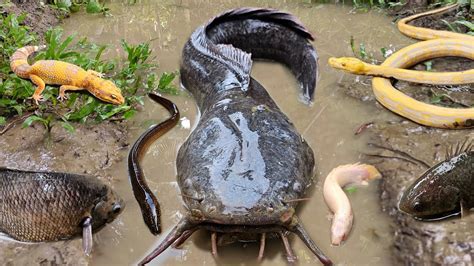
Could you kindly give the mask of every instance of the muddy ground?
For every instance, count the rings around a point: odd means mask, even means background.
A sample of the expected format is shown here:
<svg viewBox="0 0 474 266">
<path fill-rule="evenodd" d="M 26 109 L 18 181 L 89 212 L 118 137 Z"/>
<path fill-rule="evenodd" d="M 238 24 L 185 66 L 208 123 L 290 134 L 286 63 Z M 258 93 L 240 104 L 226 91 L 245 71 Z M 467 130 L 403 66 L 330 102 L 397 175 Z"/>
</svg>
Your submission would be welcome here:
<svg viewBox="0 0 474 266">
<path fill-rule="evenodd" d="M 75 124 L 75 133 L 69 133 L 59 125 L 54 126 L 49 134 L 40 123 L 27 128 L 21 128 L 21 121 L 0 136 L 0 166 L 25 170 L 35 170 L 67 172 L 86 174 L 95 176 L 112 186 L 116 181 L 113 176 L 107 176 L 107 170 L 117 166 L 117 162 L 122 160 L 124 155 L 123 151 L 129 148 L 129 137 L 126 123 L 112 122 L 107 122 L 99 124 Z M 89 258 L 82 252 L 82 242 L 80 238 L 67 241 L 63 241 L 42 245 L 13 242 L 8 240 L 4 241 L 0 237 L 0 265 L 26 265 L 30 264 L 43 265 L 82 265 L 87 264 Z M 28 14 L 25 22 L 41 39 L 46 31 L 60 22 L 65 13 L 44 5 L 36 0 L 12 1 L 12 4 L 4 8 L 1 12 L 20 14 L 24 12 Z"/>
<path fill-rule="evenodd" d="M 3 9 L 0 8 L 0 13 L 5 14 L 11 14 L 11 13 L 19 15 L 26 14 L 26 17 L 24 23 L 29 26 L 32 32 L 35 32 L 40 39 L 44 38 L 44 33 L 50 28 L 59 24 L 62 19 L 68 16 L 67 12 L 52 8 L 48 5 L 42 3 L 47 1 L 33 0 L 12 0 L 10 4 L 3 7 Z"/>
<path fill-rule="evenodd" d="M 400 212 L 397 207 L 399 199 L 405 188 L 421 175 L 427 168 L 424 164 L 432 165 L 445 159 L 445 154 L 448 147 L 468 138 L 474 139 L 474 133 L 473 129 L 459 130 L 447 130 L 430 128 L 419 125 L 394 114 L 390 121 L 376 122 L 364 133 L 372 135 L 372 145 L 368 144 L 367 151 L 367 160 L 376 165 L 383 175 L 380 187 L 380 195 L 383 210 L 391 216 L 394 222 L 394 235 L 393 252 L 394 260 L 397 264 L 412 265 L 472 265 L 474 261 L 474 214 L 461 218 L 457 218 L 436 222 L 420 222 L 407 215 Z M 422 85 L 405 82 L 396 82 L 395 86 L 408 95 L 423 102 L 435 102 L 439 105 L 460 108 L 472 107 L 474 103 L 474 84 L 458 86 L 444 86 Z M 371 86 L 371 78 L 347 75 L 340 85 L 345 88 L 347 94 L 362 101 L 376 105 L 381 112 L 390 112 L 375 101 Z M 432 71 L 456 71 L 474 68 L 474 62 L 470 60 L 454 58 L 432 59 Z M 433 25 L 433 21 L 427 18 L 427 21 L 416 21 L 417 25 Z M 426 70 L 425 64 L 419 64 L 413 69 Z M 438 24 L 436 28 L 445 29 Z M 412 158 L 408 157 L 401 153 L 409 154 Z"/>
</svg>

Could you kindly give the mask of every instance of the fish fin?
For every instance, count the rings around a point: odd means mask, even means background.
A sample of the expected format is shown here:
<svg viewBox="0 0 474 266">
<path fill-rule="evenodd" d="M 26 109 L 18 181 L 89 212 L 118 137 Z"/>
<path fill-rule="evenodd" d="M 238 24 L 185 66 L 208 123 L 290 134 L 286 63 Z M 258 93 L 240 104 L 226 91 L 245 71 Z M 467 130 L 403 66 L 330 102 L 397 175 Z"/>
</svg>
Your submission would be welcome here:
<svg viewBox="0 0 474 266">
<path fill-rule="evenodd" d="M 250 75 L 252 64 L 251 54 L 244 51 L 229 44 L 215 44 L 210 41 L 206 36 L 204 27 L 200 27 L 191 35 L 191 40 L 196 48 L 204 50 L 204 53 L 207 54 L 212 55 L 213 59 L 216 60 L 232 69 L 235 74 L 241 85 L 244 91 L 246 91 L 250 80 Z"/>
<path fill-rule="evenodd" d="M 474 151 L 474 140 L 467 137 L 465 141 L 461 142 L 458 142 L 458 143 L 454 145 L 450 145 L 446 152 L 446 159 L 448 159 L 459 155 L 462 153 L 467 152 Z"/>
<path fill-rule="evenodd" d="M 258 19 L 258 20 L 274 22 L 287 27 L 294 31 L 298 34 L 307 39 L 314 40 L 314 38 L 307 28 L 304 27 L 301 21 L 293 15 L 279 10 L 266 8 L 253 8 L 245 7 L 243 8 L 238 8 L 230 10 L 219 15 L 214 18 L 208 23 L 207 28 L 211 28 L 215 25 L 228 21 L 248 19 Z"/>
<path fill-rule="evenodd" d="M 83 232 L 83 236 L 82 243 L 84 252 L 88 257 L 91 254 L 93 245 L 92 230 L 92 218 L 89 216 L 85 218 L 82 224 Z"/>
<path fill-rule="evenodd" d="M 219 52 L 225 57 L 239 64 L 242 72 L 248 75 L 250 75 L 252 64 L 251 54 L 244 51 L 229 44 L 217 44 L 216 47 Z"/>
</svg>

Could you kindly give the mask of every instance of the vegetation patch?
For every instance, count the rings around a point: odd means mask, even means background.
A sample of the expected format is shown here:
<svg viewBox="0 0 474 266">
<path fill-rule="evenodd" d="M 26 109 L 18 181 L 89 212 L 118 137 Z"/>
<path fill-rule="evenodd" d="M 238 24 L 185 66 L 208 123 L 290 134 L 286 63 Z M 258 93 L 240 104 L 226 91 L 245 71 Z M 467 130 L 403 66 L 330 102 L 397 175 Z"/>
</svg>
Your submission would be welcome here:
<svg viewBox="0 0 474 266">
<path fill-rule="evenodd" d="M 42 94 L 45 100 L 37 106 L 31 99 L 36 86 L 29 80 L 19 78 L 11 70 L 9 64 L 9 57 L 20 47 L 37 44 L 37 37 L 29 33 L 29 27 L 21 25 L 25 17 L 11 14 L 6 17 L 0 17 L 0 125 L 5 124 L 8 119 L 18 115 L 22 116 L 29 114 L 23 125 L 28 126 L 35 122 L 41 122 L 49 131 L 54 124 L 60 124 L 69 131 L 73 131 L 75 127 L 69 122 L 79 122 L 83 123 L 87 121 L 121 120 L 131 118 L 139 107 L 143 105 L 143 95 L 148 92 L 156 91 L 174 94 L 180 93 L 172 82 L 178 73 L 162 73 L 160 77 L 156 73 L 158 67 L 151 56 L 152 52 L 149 43 L 131 44 L 122 39 L 121 45 L 127 55 L 125 59 L 120 60 L 116 59 L 106 60 L 101 57 L 108 46 L 93 43 L 84 38 L 79 39 L 74 35 L 64 37 L 62 29 L 56 28 L 49 30 L 45 35 L 46 49 L 37 53 L 33 60 L 49 59 L 65 61 L 79 66 L 87 70 L 91 69 L 105 74 L 107 79 L 112 80 L 122 91 L 125 101 L 124 105 L 113 105 L 100 101 L 86 91 L 82 92 L 67 92 L 68 100 L 62 102 L 57 100 L 59 90 L 59 86 L 47 86 Z"/>
</svg>

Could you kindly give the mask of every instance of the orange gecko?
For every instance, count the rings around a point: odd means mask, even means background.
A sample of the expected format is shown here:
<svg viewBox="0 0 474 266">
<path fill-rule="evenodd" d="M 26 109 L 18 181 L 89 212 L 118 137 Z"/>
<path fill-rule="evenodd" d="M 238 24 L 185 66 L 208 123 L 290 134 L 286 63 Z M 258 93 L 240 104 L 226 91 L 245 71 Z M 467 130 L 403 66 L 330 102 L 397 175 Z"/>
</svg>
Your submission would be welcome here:
<svg viewBox="0 0 474 266">
<path fill-rule="evenodd" d="M 70 90 L 76 91 L 85 89 L 97 98 L 103 101 L 118 105 L 123 104 L 124 100 L 120 89 L 116 87 L 114 83 L 108 80 L 103 79 L 103 74 L 97 72 L 92 70 L 85 70 L 78 66 L 65 62 L 54 60 L 40 60 L 29 66 L 27 59 L 29 55 L 38 50 L 46 47 L 44 46 L 25 46 L 15 51 L 10 59 L 10 66 L 13 72 L 21 78 L 30 79 L 37 87 L 32 97 L 36 103 L 43 100 L 41 93 L 45 88 L 45 84 L 60 85 L 59 95 L 58 99 L 62 100 L 66 98 L 65 91 Z"/>
</svg>

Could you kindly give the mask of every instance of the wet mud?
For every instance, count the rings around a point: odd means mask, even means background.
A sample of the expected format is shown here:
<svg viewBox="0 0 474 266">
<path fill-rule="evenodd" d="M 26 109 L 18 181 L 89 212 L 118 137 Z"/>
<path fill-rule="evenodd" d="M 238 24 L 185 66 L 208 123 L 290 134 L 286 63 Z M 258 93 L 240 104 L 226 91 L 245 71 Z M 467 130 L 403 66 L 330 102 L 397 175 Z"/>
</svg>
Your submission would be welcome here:
<svg viewBox="0 0 474 266">
<path fill-rule="evenodd" d="M 369 156 L 380 171 L 384 177 L 380 185 L 383 210 L 389 214 L 395 222 L 394 233 L 393 253 L 398 263 L 414 265 L 426 264 L 437 265 L 471 265 L 474 261 L 474 231 L 472 230 L 474 222 L 474 215 L 434 222 L 421 222 L 414 219 L 410 216 L 399 211 L 397 206 L 403 191 L 427 169 L 423 162 L 431 166 L 445 159 L 446 151 L 451 145 L 456 145 L 458 141 L 463 141 L 467 136 L 474 137 L 474 133 L 463 130 L 453 131 L 447 134 L 445 130 L 435 129 L 429 129 L 410 122 L 395 118 L 393 121 L 375 124 L 369 131 L 375 135 L 371 148 L 368 153 L 372 155 L 382 155 L 383 159 L 376 156 Z M 408 158 L 399 152 L 405 152 L 416 159 Z"/>
<path fill-rule="evenodd" d="M 392 113 L 386 121 L 378 121 L 370 125 L 364 134 L 371 135 L 365 154 L 367 160 L 377 166 L 383 176 L 380 185 L 380 194 L 382 209 L 392 217 L 394 238 L 392 251 L 394 262 L 406 265 L 472 265 L 474 261 L 474 233 L 473 229 L 474 217 L 472 213 L 466 217 L 434 222 L 421 222 L 414 219 L 410 216 L 399 211 L 397 206 L 403 191 L 427 169 L 426 165 L 431 166 L 445 159 L 447 149 L 468 137 L 473 138 L 474 134 L 472 129 L 460 130 L 447 130 L 431 128 L 419 125 Z M 410 96 L 420 101 L 455 108 L 468 108 L 474 105 L 474 84 L 451 86 L 425 85 L 401 81 L 394 81 L 395 87 Z M 391 112 L 376 102 L 372 92 L 371 77 L 352 76 L 350 81 L 346 77 L 339 84 L 348 95 L 365 102 L 375 105 L 379 112 Z M 460 58 L 438 58 L 431 61 L 430 66 L 432 71 L 458 71 L 474 68 L 474 61 Z M 418 70 L 426 70 L 426 64 L 421 63 L 412 68 Z M 431 18 L 417 23 L 421 25 L 430 25 Z"/>
</svg>

